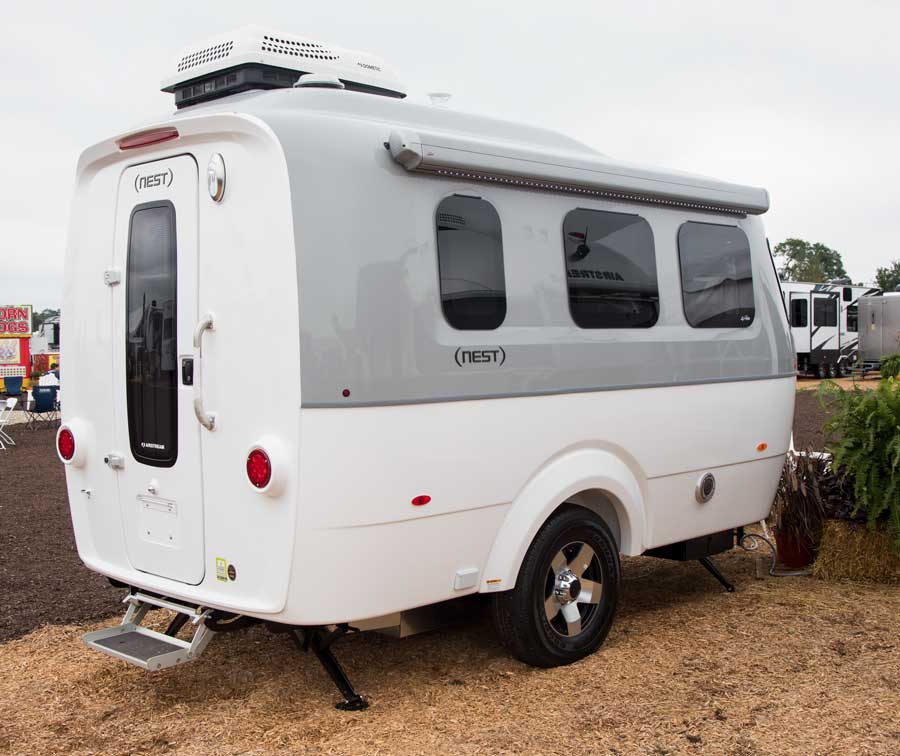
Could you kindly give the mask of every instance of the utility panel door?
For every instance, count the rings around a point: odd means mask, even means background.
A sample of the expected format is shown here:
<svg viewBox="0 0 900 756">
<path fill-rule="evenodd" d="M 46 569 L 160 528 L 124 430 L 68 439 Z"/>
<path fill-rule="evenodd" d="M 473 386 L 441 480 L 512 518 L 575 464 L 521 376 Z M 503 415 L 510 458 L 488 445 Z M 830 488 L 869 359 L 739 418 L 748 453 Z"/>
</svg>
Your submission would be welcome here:
<svg viewBox="0 0 900 756">
<path fill-rule="evenodd" d="M 198 171 L 194 158 L 186 155 L 129 167 L 123 172 L 119 187 L 115 242 L 115 265 L 122 277 L 112 292 L 113 375 L 116 445 L 123 464 L 117 469 L 118 493 L 123 515 L 127 555 L 136 569 L 189 584 L 200 583 L 204 575 L 204 531 L 199 424 L 193 414 L 190 370 L 182 370 L 183 363 L 193 359 L 192 332 L 197 320 L 197 290 L 198 244 L 197 205 Z"/>
</svg>

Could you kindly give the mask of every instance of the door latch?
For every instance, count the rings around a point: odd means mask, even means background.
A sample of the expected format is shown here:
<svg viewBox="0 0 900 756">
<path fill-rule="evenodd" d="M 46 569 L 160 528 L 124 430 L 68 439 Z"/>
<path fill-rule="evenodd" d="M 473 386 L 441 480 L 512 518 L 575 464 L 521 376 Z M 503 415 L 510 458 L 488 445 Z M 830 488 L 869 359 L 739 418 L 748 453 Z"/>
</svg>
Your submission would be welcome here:
<svg viewBox="0 0 900 756">
<path fill-rule="evenodd" d="M 104 272 L 104 283 L 108 286 L 113 286 L 119 284 L 122 278 L 122 272 L 118 269 L 106 269 Z"/>
<path fill-rule="evenodd" d="M 121 454 L 113 453 L 109 453 L 104 458 L 104 463 L 108 465 L 112 469 L 122 469 L 124 466 L 124 458 Z"/>
</svg>

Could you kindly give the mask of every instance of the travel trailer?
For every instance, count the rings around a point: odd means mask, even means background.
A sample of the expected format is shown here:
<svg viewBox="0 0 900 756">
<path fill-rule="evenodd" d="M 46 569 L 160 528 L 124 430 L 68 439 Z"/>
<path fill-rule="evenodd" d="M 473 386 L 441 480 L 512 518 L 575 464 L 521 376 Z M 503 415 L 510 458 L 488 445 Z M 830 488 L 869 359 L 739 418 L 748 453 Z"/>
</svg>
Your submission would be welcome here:
<svg viewBox="0 0 900 756">
<path fill-rule="evenodd" d="M 820 284 L 796 282 L 781 282 L 782 294 L 788 312 L 799 374 L 812 372 L 820 378 L 848 376 L 851 367 L 857 363 L 859 351 L 859 312 L 860 298 L 881 292 L 877 288 L 839 283 Z"/>
<path fill-rule="evenodd" d="M 861 298 L 859 304 L 860 331 L 859 344 L 860 361 L 864 370 L 878 369 L 882 358 L 900 351 L 900 286 L 896 292 L 886 292 L 882 295 L 866 296 Z"/>
<path fill-rule="evenodd" d="M 79 160 L 66 263 L 63 346 L 67 397 L 56 446 L 66 469 L 75 536 L 82 561 L 128 591 L 123 623 L 85 636 L 93 648 L 154 671 L 196 658 L 214 634 L 262 621 L 317 654 L 353 709 L 365 705 L 330 652 L 333 641 L 349 630 L 385 629 L 401 636 L 424 628 L 462 596 L 489 600 L 500 640 L 515 657 L 540 667 L 570 663 L 598 649 L 611 625 L 619 596 L 620 554 L 702 559 L 732 547 L 740 527 L 767 516 L 789 443 L 796 381 L 790 333 L 761 218 L 770 204 L 766 190 L 616 161 L 559 133 L 415 101 L 382 60 L 301 37 L 250 28 L 196 47 L 179 58 L 163 89 L 175 95 L 176 112 L 88 147 Z M 165 633 L 145 627 L 145 614 L 161 606 L 177 613 Z M 174 338 L 147 338 L 147 321 L 161 314 L 162 334 L 170 314 Z"/>
</svg>

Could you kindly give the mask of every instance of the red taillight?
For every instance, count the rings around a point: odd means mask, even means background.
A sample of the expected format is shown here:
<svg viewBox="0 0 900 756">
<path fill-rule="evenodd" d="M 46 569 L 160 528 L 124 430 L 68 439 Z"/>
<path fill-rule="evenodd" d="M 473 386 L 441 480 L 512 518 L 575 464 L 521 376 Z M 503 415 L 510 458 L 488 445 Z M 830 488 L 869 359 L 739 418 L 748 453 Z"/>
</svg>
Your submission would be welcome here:
<svg viewBox="0 0 900 756">
<path fill-rule="evenodd" d="M 162 127 L 164 128 L 153 129 L 141 132 L 124 137 L 118 140 L 117 144 L 120 150 L 125 150 L 137 148 L 167 141 L 178 138 L 179 134 L 177 130 L 173 127 Z"/>
<path fill-rule="evenodd" d="M 60 429 L 57 439 L 57 444 L 60 457 L 66 461 L 70 461 L 74 457 L 75 451 L 75 441 L 73 433 L 67 428 Z"/>
<path fill-rule="evenodd" d="M 247 475 L 252 485 L 257 488 L 265 488 L 270 481 L 271 477 L 272 469 L 270 460 L 267 454 L 261 449 L 253 449 L 248 455 L 246 465 Z"/>
</svg>

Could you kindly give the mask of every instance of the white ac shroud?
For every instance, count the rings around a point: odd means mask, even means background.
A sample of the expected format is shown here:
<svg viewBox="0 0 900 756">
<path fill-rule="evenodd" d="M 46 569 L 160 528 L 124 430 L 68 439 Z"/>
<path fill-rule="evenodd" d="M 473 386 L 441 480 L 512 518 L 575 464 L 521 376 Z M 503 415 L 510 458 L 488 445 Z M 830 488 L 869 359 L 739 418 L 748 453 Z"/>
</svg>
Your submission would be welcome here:
<svg viewBox="0 0 900 756">
<path fill-rule="evenodd" d="M 264 64 L 298 71 L 298 78 L 300 73 L 329 74 L 348 81 L 406 94 L 406 88 L 398 79 L 396 72 L 380 58 L 368 53 L 341 48 L 312 38 L 281 33 L 255 26 L 246 26 L 232 32 L 225 33 L 191 46 L 180 53 L 174 61 L 172 73 L 163 80 L 161 88 L 166 91 L 186 82 L 244 64 Z"/>
</svg>

